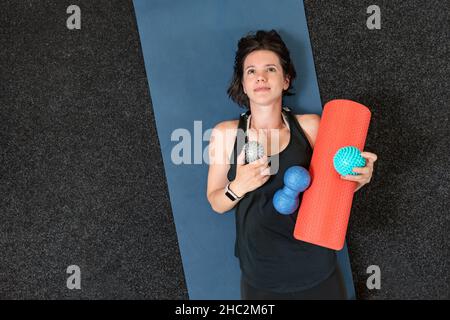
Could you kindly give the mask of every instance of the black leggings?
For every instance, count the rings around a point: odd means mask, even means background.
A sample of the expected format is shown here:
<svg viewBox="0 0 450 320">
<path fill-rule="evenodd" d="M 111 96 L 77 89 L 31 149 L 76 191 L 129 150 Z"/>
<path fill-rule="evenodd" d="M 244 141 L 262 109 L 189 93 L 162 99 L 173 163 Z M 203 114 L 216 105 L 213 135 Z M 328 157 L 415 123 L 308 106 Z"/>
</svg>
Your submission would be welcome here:
<svg viewBox="0 0 450 320">
<path fill-rule="evenodd" d="M 314 300 L 343 300 L 347 299 L 345 285 L 339 267 L 336 267 L 335 271 L 326 279 L 314 287 L 306 290 L 289 293 L 277 293 L 255 288 L 253 287 L 241 278 L 241 299 L 244 300 Z"/>
</svg>

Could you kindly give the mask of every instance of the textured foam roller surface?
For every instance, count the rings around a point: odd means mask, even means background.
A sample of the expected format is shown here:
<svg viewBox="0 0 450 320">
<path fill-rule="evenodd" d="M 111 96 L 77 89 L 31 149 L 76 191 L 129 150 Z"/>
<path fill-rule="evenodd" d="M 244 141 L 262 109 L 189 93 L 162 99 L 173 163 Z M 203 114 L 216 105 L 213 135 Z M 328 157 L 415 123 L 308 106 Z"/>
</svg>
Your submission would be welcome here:
<svg viewBox="0 0 450 320">
<path fill-rule="evenodd" d="M 333 157 L 340 148 L 350 145 L 362 150 L 366 139 L 371 116 L 370 110 L 362 104 L 348 100 L 332 100 L 325 105 L 309 169 L 312 181 L 310 188 L 305 191 L 300 207 L 294 232 L 294 236 L 298 239 L 336 250 L 343 248 L 356 182 L 343 180 L 333 167 Z"/>
</svg>

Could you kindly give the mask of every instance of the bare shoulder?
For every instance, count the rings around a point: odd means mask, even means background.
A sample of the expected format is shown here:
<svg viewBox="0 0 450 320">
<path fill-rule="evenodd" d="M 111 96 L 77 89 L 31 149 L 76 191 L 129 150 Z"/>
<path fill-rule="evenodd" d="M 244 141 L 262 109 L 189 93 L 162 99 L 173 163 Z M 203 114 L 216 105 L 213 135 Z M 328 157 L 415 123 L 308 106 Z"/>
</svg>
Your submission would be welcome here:
<svg viewBox="0 0 450 320">
<path fill-rule="evenodd" d="M 227 120 L 225 121 L 219 122 L 213 129 L 213 130 L 212 134 L 216 136 L 220 135 L 226 139 L 226 143 L 228 144 L 236 138 L 239 120 Z"/>
<path fill-rule="evenodd" d="M 300 124 L 311 125 L 318 125 L 318 122 L 319 124 L 321 118 L 320 115 L 314 114 L 297 114 L 299 115 L 295 115 Z"/>
<path fill-rule="evenodd" d="M 221 131 L 229 129 L 235 129 L 237 130 L 239 120 L 227 120 L 225 121 L 220 122 L 213 128 Z"/>
<path fill-rule="evenodd" d="M 234 145 L 237 134 L 238 128 L 239 120 L 227 120 L 217 123 L 213 129 L 211 134 L 210 145 L 214 148 L 212 149 L 221 150 L 222 158 L 219 159 L 224 163 L 230 158 Z"/>
<path fill-rule="evenodd" d="M 318 131 L 321 117 L 319 115 L 315 114 L 302 114 L 300 115 L 295 115 L 300 125 L 304 131 L 312 147 L 314 147 L 314 146 Z"/>
</svg>

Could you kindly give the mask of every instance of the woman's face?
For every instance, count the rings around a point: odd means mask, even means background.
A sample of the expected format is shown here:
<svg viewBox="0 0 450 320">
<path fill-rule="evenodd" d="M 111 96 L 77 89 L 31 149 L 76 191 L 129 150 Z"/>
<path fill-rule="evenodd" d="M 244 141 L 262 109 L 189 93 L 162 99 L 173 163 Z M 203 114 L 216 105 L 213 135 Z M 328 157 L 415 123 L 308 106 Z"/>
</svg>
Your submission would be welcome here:
<svg viewBox="0 0 450 320">
<path fill-rule="evenodd" d="M 281 99 L 283 90 L 287 90 L 289 87 L 289 79 L 285 76 L 277 54 L 268 50 L 259 50 L 251 52 L 245 59 L 243 66 L 243 77 L 242 82 L 243 88 L 251 103 L 261 105 L 269 105 L 275 103 Z"/>
</svg>

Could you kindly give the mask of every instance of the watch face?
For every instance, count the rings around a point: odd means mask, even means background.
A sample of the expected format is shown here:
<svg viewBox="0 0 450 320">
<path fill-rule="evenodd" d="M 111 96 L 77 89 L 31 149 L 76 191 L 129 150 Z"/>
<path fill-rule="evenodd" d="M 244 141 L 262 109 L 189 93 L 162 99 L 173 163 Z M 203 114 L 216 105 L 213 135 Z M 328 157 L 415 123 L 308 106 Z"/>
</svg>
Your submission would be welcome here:
<svg viewBox="0 0 450 320">
<path fill-rule="evenodd" d="M 230 200 L 235 201 L 236 199 L 237 198 L 233 197 L 229 191 L 225 191 L 227 192 L 224 194 L 226 194 L 229 199 L 230 197 Z"/>
</svg>

